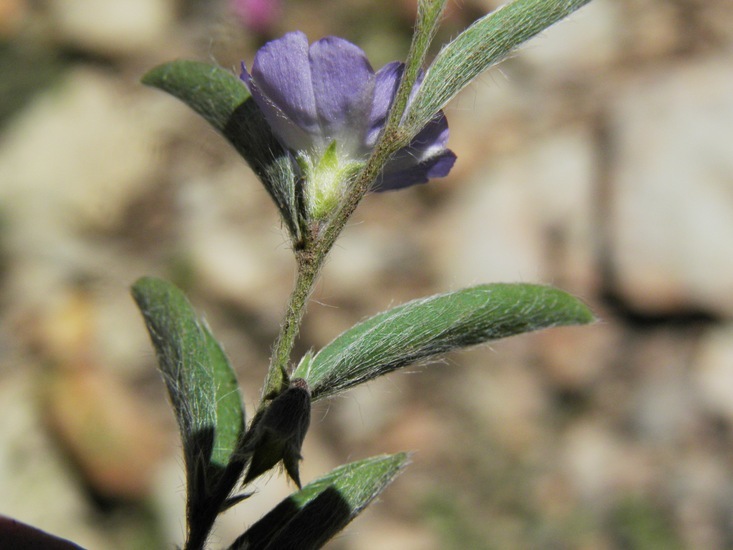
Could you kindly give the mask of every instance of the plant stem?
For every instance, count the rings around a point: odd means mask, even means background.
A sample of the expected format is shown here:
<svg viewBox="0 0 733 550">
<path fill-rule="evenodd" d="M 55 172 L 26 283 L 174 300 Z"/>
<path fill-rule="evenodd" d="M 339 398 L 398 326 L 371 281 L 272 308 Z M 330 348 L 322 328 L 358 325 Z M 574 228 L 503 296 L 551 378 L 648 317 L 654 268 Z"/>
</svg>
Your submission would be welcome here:
<svg viewBox="0 0 733 550">
<path fill-rule="evenodd" d="M 289 382 L 287 368 L 307 302 L 325 260 L 337 238 L 360 202 L 369 190 L 391 155 L 407 144 L 412 137 L 400 128 L 400 119 L 406 108 L 408 99 L 443 9 L 445 2 L 432 0 L 429 10 L 423 6 L 422 20 L 422 30 L 411 46 L 404 75 L 384 129 L 364 167 L 348 185 L 348 191 L 338 207 L 325 226 L 313 230 L 311 235 L 304 237 L 303 246 L 296 254 L 298 269 L 296 282 L 291 295 L 283 323 L 275 343 L 261 399 L 260 410 L 271 400 L 286 388 Z"/>
<path fill-rule="evenodd" d="M 314 230 L 315 234 L 307 237 L 301 250 L 296 251 L 296 258 L 298 267 L 296 283 L 290 297 L 284 320 L 274 346 L 259 409 L 262 410 L 269 402 L 286 388 L 289 382 L 287 368 L 307 302 L 322 267 L 337 238 L 362 199 L 378 176 L 388 158 L 408 141 L 409 137 L 397 129 L 386 128 L 366 164 L 349 185 L 348 192 L 331 218 L 321 230 Z"/>
<path fill-rule="evenodd" d="M 274 346 L 270 364 L 262 395 L 262 401 L 261 406 L 275 397 L 287 387 L 288 381 L 287 367 L 304 312 L 306 304 L 325 259 L 325 254 L 320 255 L 308 247 L 295 253 L 298 267 L 295 285 L 290 298 L 282 325 Z"/>
<path fill-rule="evenodd" d="M 405 65 L 405 69 L 386 123 L 385 130 L 395 129 L 399 126 L 408 105 L 409 99 L 424 63 L 428 49 L 438 29 L 441 17 L 446 5 L 446 0 L 419 0 L 418 5 L 418 15 L 410 47 Z"/>
</svg>

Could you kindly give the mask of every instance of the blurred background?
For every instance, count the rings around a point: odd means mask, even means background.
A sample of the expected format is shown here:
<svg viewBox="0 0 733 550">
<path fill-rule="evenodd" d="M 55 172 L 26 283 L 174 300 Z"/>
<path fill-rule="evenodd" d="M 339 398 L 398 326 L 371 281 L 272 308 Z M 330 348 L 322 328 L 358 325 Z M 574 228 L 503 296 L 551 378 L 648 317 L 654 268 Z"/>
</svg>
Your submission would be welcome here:
<svg viewBox="0 0 733 550">
<path fill-rule="evenodd" d="M 336 549 L 645 548 L 731 548 L 733 541 L 733 6 L 729 0 L 596 0 L 469 86 L 446 110 L 458 161 L 450 177 L 397 193 L 367 196 L 336 247 L 308 311 L 297 352 L 318 348 L 363 317 L 413 298 L 484 282 L 517 281 L 551 283 L 585 299 L 601 319 L 598 324 L 522 336 L 449 356 L 441 363 L 391 375 L 315 408 L 301 470 L 305 483 L 344 462 L 386 452 L 414 449 L 413 464 L 376 503 L 329 546 Z M 138 83 L 153 65 L 181 57 L 210 61 L 234 70 L 266 40 L 299 28 L 313 40 L 334 33 L 361 45 L 376 68 L 407 53 L 415 0 L 238 0 L 0 0 L 0 511 L 94 549 L 172 548 L 183 536 L 184 485 L 178 435 L 146 332 L 127 290 L 140 275 L 161 275 L 181 286 L 224 344 L 243 386 L 251 415 L 294 274 L 292 255 L 275 209 L 245 164 L 213 130 L 178 101 Z M 223 516 L 213 547 L 224 546 L 293 489 L 277 475 L 258 481 L 257 495 Z M 437 42 L 445 42 L 499 2 L 452 0 Z"/>
</svg>

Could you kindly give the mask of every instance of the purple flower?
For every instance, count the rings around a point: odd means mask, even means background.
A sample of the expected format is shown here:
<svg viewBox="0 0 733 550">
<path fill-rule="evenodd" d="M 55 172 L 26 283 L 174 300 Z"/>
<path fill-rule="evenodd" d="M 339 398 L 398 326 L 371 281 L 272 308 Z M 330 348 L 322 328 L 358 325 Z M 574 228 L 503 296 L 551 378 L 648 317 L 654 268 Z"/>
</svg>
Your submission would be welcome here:
<svg viewBox="0 0 733 550">
<path fill-rule="evenodd" d="M 390 63 L 375 73 L 362 50 L 344 39 L 333 37 L 326 37 L 310 45 L 302 32 L 292 32 L 263 46 L 255 56 L 251 73 L 242 65 L 242 78 L 278 139 L 294 155 L 308 185 L 312 185 L 316 210 L 329 209 L 346 177 L 364 164 L 374 146 L 395 96 L 405 65 L 398 62 Z M 449 132 L 446 119 L 442 111 L 386 164 L 373 189 L 379 191 L 398 189 L 447 175 L 452 167 L 456 157 L 446 146 Z"/>
</svg>

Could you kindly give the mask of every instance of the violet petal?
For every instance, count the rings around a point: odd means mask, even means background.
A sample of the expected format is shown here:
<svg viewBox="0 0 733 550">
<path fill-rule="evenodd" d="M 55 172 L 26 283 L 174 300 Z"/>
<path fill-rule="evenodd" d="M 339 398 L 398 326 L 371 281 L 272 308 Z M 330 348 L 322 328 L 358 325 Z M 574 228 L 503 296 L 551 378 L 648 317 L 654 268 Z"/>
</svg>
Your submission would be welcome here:
<svg viewBox="0 0 733 550">
<path fill-rule="evenodd" d="M 429 182 L 428 179 L 447 176 L 456 160 L 456 156 L 450 149 L 445 151 L 429 159 L 415 165 L 409 166 L 401 170 L 388 172 L 386 170 L 377 181 L 371 191 L 378 192 L 396 190 L 408 187 L 412 185 Z"/>
<path fill-rule="evenodd" d="M 313 90 L 322 134 L 326 141 L 324 148 L 335 138 L 343 152 L 358 152 L 367 128 L 372 104 L 375 77 L 374 72 L 364 52 L 354 44 L 337 37 L 326 37 L 311 45 L 309 55 Z"/>
<path fill-rule="evenodd" d="M 300 150 L 309 148 L 312 144 L 313 140 L 312 136 L 299 126 L 282 111 L 282 109 L 270 100 L 259 88 L 248 71 L 243 61 L 241 67 L 240 79 L 243 81 L 249 90 L 255 103 L 262 113 L 265 119 L 280 143 L 287 149 Z"/>
<path fill-rule="evenodd" d="M 424 183 L 430 178 L 447 176 L 455 161 L 455 155 L 445 148 L 449 135 L 449 131 L 446 117 L 442 111 L 425 127 L 413 138 L 409 145 L 399 150 L 388 162 L 385 166 L 380 180 L 375 185 L 374 190 L 379 191 L 398 189 L 417 183 Z"/>
<path fill-rule="evenodd" d="M 251 76 L 258 93 L 253 90 L 250 83 L 250 91 L 278 136 L 292 149 L 303 149 L 303 143 L 290 143 L 288 138 L 292 132 L 292 125 L 281 120 L 283 116 L 311 136 L 319 136 L 320 129 L 308 54 L 308 40 L 304 33 L 298 31 L 289 33 L 278 39 L 266 43 L 255 55 Z M 295 136 L 291 137 L 296 141 L 302 141 Z"/>
<path fill-rule="evenodd" d="M 399 150 L 388 162 L 384 170 L 385 173 L 396 172 L 400 172 L 412 166 L 415 166 L 443 152 L 448 141 L 449 131 L 446 117 L 441 111 L 434 119 L 413 138 L 409 145 Z"/>
<path fill-rule="evenodd" d="M 395 61 L 384 66 L 376 73 L 375 78 L 374 95 L 369 123 L 369 128 L 365 143 L 367 147 L 372 148 L 382 128 L 386 122 L 386 118 L 389 110 L 394 100 L 395 95 L 404 71 L 404 63 Z"/>
</svg>

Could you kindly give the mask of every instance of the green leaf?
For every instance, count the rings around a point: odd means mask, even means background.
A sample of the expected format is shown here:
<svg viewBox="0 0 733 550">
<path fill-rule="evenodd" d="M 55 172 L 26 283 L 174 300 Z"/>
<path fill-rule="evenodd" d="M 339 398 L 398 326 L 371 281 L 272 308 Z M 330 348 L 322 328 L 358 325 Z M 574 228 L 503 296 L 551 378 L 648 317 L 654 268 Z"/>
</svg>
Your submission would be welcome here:
<svg viewBox="0 0 733 550">
<path fill-rule="evenodd" d="M 505 337 L 554 326 L 584 324 L 594 321 L 592 313 L 581 301 L 560 290 L 545 286 L 526 284 L 489 284 L 416 300 L 374 316 L 344 332 L 308 361 L 302 361 L 292 376 L 305 379 L 311 391 L 313 401 L 339 392 L 409 364 L 453 349 L 470 346 Z"/>
<path fill-rule="evenodd" d="M 244 431 L 245 419 L 240 391 L 235 376 L 223 351 L 204 324 L 198 320 L 196 313 L 181 291 L 167 281 L 146 277 L 137 281 L 132 288 L 132 294 L 142 313 L 158 357 L 159 367 L 168 390 L 182 436 L 188 484 L 188 505 L 189 527 L 197 536 L 205 536 L 213 519 L 234 485 L 244 466 L 237 461 L 235 451 Z"/>
<path fill-rule="evenodd" d="M 143 76 L 142 83 L 160 89 L 181 100 L 204 118 L 227 139 L 247 162 L 263 183 L 281 212 L 284 220 L 294 238 L 298 238 L 300 234 L 294 168 L 287 153 L 275 137 L 261 112 L 252 99 L 246 86 L 236 75 L 220 67 L 196 61 L 178 60 L 158 66 Z"/>
<path fill-rule="evenodd" d="M 521 44 L 589 2 L 591 0 L 515 0 L 475 22 L 441 50 L 427 71 L 421 87 L 415 96 L 406 115 L 404 125 L 413 134 L 421 129 L 459 92 L 481 73 L 503 59 Z"/>
<path fill-rule="evenodd" d="M 240 441 L 245 428 L 245 416 L 242 401 L 241 391 L 234 372 L 221 346 L 211 333 L 206 325 L 200 326 L 205 334 L 209 355 L 210 365 L 213 371 L 213 379 L 216 386 L 215 390 L 216 402 L 216 426 L 213 450 L 211 460 L 212 464 L 219 466 L 226 466 L 229 462 Z"/>
<path fill-rule="evenodd" d="M 240 390 L 234 373 L 221 347 L 204 324 L 199 321 L 194 310 L 181 291 L 167 281 L 146 277 L 137 281 L 132 288 L 133 295 L 143 315 L 158 356 L 160 369 L 168 388 L 185 444 L 188 439 L 195 448 L 202 434 L 211 439 L 211 447 L 206 455 L 213 466 L 225 467 L 236 447 L 245 425 L 245 421 Z M 194 458 L 200 458 L 203 448 L 183 449 Z"/>
<path fill-rule="evenodd" d="M 155 67 L 143 76 L 142 83 L 165 91 L 181 100 L 203 117 L 217 130 L 224 133 L 235 111 L 250 98 L 250 93 L 242 81 L 229 71 L 217 66 L 201 62 L 185 60 L 178 60 Z"/>
<path fill-rule="evenodd" d="M 319 548 L 340 531 L 364 509 L 367 505 L 387 487 L 407 464 L 410 457 L 405 453 L 375 457 L 341 466 L 292 494 L 252 526 L 230 546 L 230 550 L 274 550 L 284 548 L 312 549 Z"/>
</svg>

